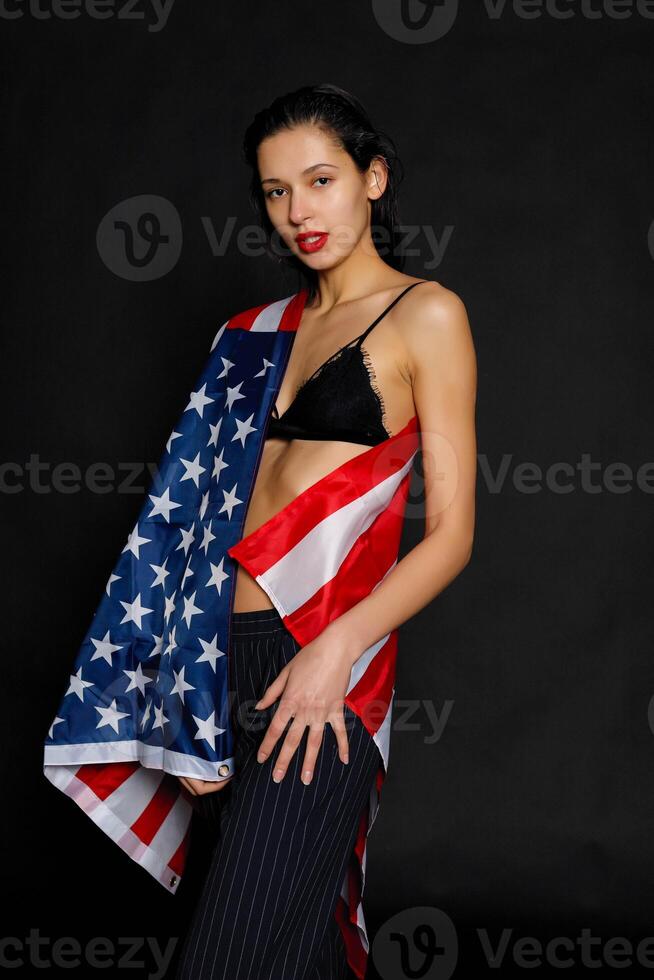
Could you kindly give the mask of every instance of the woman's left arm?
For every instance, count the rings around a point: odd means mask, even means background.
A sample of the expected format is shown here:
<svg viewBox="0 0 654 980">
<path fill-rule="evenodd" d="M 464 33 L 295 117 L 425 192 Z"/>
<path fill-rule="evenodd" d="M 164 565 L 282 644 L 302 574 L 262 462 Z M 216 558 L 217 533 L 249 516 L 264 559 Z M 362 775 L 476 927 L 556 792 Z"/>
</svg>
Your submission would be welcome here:
<svg viewBox="0 0 654 980">
<path fill-rule="evenodd" d="M 336 737 L 341 761 L 348 762 L 348 740 L 342 708 L 353 665 L 367 649 L 424 607 L 456 577 L 471 557 L 474 525 L 476 465 L 475 409 L 476 393 L 476 361 L 466 309 L 457 295 L 435 283 L 406 313 L 407 368 L 411 377 L 414 401 L 420 425 L 425 491 L 425 538 L 384 577 L 375 590 L 329 624 L 315 639 L 302 648 L 268 687 L 255 708 L 267 708 L 279 699 L 280 703 L 260 745 L 256 760 L 266 761 L 293 718 L 278 755 L 273 780 L 282 779 L 306 729 L 310 728 L 302 769 L 302 781 L 310 783 L 322 741 L 325 722 L 329 721 Z"/>
<path fill-rule="evenodd" d="M 475 516 L 476 454 L 475 412 L 477 379 L 476 359 L 469 321 L 464 304 L 455 293 L 437 284 L 437 289 L 427 289 L 418 297 L 418 289 L 403 333 L 413 385 L 413 394 L 421 435 L 425 500 L 425 537 L 386 576 L 375 590 L 331 623 L 326 629 L 353 664 L 366 649 L 421 610 L 442 591 L 468 563 L 472 552 Z"/>
</svg>

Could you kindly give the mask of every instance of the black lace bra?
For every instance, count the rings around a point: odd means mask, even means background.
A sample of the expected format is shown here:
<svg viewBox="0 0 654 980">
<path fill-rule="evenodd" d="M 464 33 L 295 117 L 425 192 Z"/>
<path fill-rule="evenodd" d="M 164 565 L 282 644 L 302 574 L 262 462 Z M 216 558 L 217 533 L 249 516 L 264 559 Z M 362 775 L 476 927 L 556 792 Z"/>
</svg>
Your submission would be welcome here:
<svg viewBox="0 0 654 980">
<path fill-rule="evenodd" d="M 383 423 L 384 409 L 382 397 L 375 383 L 375 377 L 368 353 L 360 346 L 368 334 L 401 298 L 420 281 L 411 284 L 397 296 L 363 333 L 336 351 L 307 379 L 298 386 L 295 398 L 280 418 L 274 405 L 265 438 L 328 440 L 346 441 L 374 446 L 391 437 Z"/>
</svg>

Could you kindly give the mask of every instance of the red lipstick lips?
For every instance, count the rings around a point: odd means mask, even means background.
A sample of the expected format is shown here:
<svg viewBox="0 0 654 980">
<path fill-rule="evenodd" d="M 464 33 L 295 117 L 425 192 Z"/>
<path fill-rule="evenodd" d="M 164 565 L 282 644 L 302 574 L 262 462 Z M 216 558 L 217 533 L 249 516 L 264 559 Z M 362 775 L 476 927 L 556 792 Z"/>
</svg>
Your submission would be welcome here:
<svg viewBox="0 0 654 980">
<path fill-rule="evenodd" d="M 316 252 L 324 246 L 328 238 L 328 233 L 313 231 L 298 234 L 295 239 L 301 251 L 307 253 Z"/>
</svg>

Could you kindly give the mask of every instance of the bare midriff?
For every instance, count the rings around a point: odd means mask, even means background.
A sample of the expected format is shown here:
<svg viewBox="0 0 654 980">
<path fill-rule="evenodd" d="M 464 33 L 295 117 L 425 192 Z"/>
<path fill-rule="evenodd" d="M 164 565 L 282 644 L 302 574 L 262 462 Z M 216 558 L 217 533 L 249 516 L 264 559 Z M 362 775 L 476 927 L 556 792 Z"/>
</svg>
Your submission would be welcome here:
<svg viewBox="0 0 654 980">
<path fill-rule="evenodd" d="M 269 438 L 264 447 L 250 505 L 246 517 L 243 533 L 243 538 L 261 526 L 315 482 L 356 455 L 368 450 L 370 446 L 344 442 L 295 439 L 289 441 L 278 438 Z M 237 612 L 268 608 L 273 605 L 267 594 L 244 568 L 237 561 L 237 573 L 233 611 Z"/>
<path fill-rule="evenodd" d="M 370 445 L 331 440 L 269 438 L 265 441 L 242 533 L 243 538 L 256 530 L 316 482 L 357 455 L 370 450 Z M 416 413 L 410 381 L 403 367 L 402 348 L 392 330 L 392 310 L 367 338 L 364 346 L 368 350 L 375 375 L 375 381 L 384 402 L 384 425 L 391 436 L 402 429 Z M 359 319 L 333 335 L 333 339 L 321 357 L 318 350 L 305 360 L 310 362 L 291 382 L 287 372 L 276 403 L 280 417 L 292 401 L 298 384 L 311 373 L 312 368 L 321 363 L 340 345 L 360 333 L 363 328 Z M 233 612 L 244 612 L 274 607 L 267 594 L 244 568 L 237 562 Z"/>
</svg>

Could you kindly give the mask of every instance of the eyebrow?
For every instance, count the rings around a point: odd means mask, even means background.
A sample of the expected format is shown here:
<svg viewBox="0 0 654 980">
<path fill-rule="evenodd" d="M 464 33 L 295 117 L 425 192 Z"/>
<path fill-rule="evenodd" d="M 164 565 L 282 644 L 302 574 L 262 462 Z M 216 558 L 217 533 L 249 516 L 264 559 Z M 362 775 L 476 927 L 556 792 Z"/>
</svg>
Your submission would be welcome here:
<svg viewBox="0 0 654 980">
<path fill-rule="evenodd" d="M 336 169 L 340 169 L 337 165 L 326 163 L 317 163 L 305 169 L 302 173 L 307 174 L 314 170 L 326 167 L 330 167 Z M 266 183 L 274 182 L 275 183 L 283 182 L 281 178 L 266 178 L 261 181 L 262 185 Z"/>
</svg>

